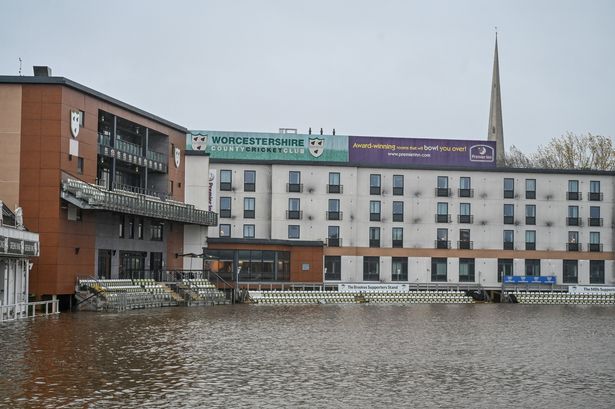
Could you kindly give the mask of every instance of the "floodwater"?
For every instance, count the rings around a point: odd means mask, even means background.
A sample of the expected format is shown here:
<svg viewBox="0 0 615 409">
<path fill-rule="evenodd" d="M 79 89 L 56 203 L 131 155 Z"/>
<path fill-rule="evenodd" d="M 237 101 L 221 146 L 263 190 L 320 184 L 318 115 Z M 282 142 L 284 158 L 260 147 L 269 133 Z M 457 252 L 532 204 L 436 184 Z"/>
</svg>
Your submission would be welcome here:
<svg viewBox="0 0 615 409">
<path fill-rule="evenodd" d="M 97 408 L 156 407 L 345 408 L 399 407 L 564 408 L 615 408 L 615 310 L 612 306 L 504 305 L 354 305 L 295 306 L 247 305 L 140 310 L 119 314 L 93 313 L 65 313 L 60 316 L 0 324 L 0 407 L 88 407 Z"/>
</svg>

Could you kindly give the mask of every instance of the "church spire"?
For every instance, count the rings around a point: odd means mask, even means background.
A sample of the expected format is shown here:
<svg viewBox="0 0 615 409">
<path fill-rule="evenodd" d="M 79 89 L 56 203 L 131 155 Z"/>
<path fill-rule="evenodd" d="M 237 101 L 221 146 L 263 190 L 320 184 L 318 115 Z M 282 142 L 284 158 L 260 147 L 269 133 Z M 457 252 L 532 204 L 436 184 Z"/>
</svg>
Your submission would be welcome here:
<svg viewBox="0 0 615 409">
<path fill-rule="evenodd" d="M 496 141 L 496 162 L 498 166 L 504 166 L 504 156 L 505 158 L 504 148 L 503 127 L 501 101 L 499 69 L 498 47 L 497 38 L 497 27 L 496 29 L 495 48 L 491 91 L 491 95 L 489 119 L 488 140 L 491 141 Z"/>
</svg>

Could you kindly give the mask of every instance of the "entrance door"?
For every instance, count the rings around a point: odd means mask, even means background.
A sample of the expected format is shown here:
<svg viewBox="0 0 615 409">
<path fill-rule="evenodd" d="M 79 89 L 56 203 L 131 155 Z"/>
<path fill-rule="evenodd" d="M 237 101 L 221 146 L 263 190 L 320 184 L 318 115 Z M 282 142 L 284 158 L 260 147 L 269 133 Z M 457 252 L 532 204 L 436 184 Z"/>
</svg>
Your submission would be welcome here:
<svg viewBox="0 0 615 409">
<path fill-rule="evenodd" d="M 151 278 L 157 281 L 161 281 L 162 263 L 162 253 L 158 252 L 150 252 L 150 270 Z"/>
<path fill-rule="evenodd" d="M 120 252 L 121 268 L 120 274 L 120 278 L 144 278 L 145 257 L 147 253 L 139 252 Z"/>
<path fill-rule="evenodd" d="M 98 263 L 97 278 L 104 278 L 108 279 L 111 278 L 111 270 L 112 250 L 102 249 L 98 249 Z"/>
</svg>

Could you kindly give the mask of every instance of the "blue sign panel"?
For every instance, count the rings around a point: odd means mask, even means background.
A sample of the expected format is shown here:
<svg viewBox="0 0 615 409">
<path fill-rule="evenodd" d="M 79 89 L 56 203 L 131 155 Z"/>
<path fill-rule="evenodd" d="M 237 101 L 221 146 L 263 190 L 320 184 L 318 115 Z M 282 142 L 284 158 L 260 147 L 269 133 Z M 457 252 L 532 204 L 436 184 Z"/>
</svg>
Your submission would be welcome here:
<svg viewBox="0 0 615 409">
<path fill-rule="evenodd" d="M 518 283 L 541 284 L 556 284 L 556 276 L 504 276 L 504 283 L 512 283 L 516 284 Z"/>
</svg>

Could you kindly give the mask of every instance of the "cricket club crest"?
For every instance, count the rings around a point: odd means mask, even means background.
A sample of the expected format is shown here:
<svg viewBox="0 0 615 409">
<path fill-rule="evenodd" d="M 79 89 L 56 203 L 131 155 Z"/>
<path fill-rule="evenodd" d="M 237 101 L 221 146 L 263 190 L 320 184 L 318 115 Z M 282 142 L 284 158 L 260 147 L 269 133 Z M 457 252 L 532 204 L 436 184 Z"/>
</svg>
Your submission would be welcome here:
<svg viewBox="0 0 615 409">
<path fill-rule="evenodd" d="M 208 138 L 207 134 L 193 134 L 192 137 L 192 149 L 198 151 L 204 151 L 206 147 L 207 143 L 207 138 Z"/>
<path fill-rule="evenodd" d="M 70 113 L 71 129 L 71 133 L 74 138 L 77 138 L 80 128 L 80 122 L 81 114 L 79 111 L 75 111 L 71 110 Z"/>
<path fill-rule="evenodd" d="M 174 151 L 174 158 L 175 166 L 178 167 L 180 166 L 181 157 L 181 153 L 180 149 L 176 147 Z"/>
<path fill-rule="evenodd" d="M 323 138 L 309 138 L 308 144 L 309 148 L 309 152 L 313 157 L 317 158 L 321 156 L 324 151 L 324 147 L 325 141 Z"/>
</svg>

